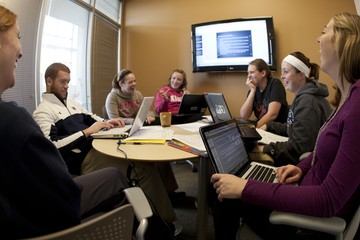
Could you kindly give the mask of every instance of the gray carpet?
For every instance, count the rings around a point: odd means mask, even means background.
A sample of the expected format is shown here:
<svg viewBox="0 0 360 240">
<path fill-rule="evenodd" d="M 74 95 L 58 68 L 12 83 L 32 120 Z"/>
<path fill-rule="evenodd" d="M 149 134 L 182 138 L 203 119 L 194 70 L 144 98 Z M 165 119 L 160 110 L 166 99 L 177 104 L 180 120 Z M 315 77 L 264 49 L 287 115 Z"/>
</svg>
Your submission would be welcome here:
<svg viewBox="0 0 360 240">
<path fill-rule="evenodd" d="M 178 237 L 177 240 L 196 240 L 196 212 L 195 201 L 197 196 L 198 184 L 198 173 L 192 172 L 192 168 L 188 163 L 184 162 L 178 162 L 172 164 L 173 168 L 179 187 L 178 191 L 182 191 L 186 192 L 187 196 L 185 201 L 177 204 L 174 207 L 178 219 L 182 224 L 184 228 L 182 232 Z M 213 221 L 211 215 L 209 215 L 208 222 L 208 228 L 207 239 L 211 240 L 215 239 L 214 234 Z"/>
</svg>

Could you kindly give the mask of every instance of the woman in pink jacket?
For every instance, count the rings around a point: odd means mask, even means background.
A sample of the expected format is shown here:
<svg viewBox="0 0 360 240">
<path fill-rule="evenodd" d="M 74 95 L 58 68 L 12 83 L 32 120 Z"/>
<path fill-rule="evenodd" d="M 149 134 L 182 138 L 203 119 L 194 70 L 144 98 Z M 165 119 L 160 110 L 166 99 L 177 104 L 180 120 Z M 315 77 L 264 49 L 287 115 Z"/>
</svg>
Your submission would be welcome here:
<svg viewBox="0 0 360 240">
<path fill-rule="evenodd" d="M 185 93 L 190 93 L 186 89 L 187 83 L 186 74 L 183 70 L 179 69 L 175 69 L 171 74 L 168 81 L 168 84 L 159 89 L 156 95 L 155 108 L 156 113 L 160 115 L 160 112 L 170 112 L 173 114 L 177 114 L 179 109 L 180 104 L 182 100 L 182 98 Z"/>
</svg>

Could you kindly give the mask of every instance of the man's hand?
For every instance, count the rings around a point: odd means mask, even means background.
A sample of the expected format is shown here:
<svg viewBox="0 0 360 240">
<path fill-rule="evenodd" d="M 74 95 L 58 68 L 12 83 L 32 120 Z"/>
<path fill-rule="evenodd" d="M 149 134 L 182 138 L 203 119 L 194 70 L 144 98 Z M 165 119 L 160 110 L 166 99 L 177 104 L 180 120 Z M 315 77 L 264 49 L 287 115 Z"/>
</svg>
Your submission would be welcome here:
<svg viewBox="0 0 360 240">
<path fill-rule="evenodd" d="M 91 134 L 99 132 L 102 129 L 109 129 L 113 127 L 113 125 L 107 122 L 96 122 L 89 127 L 89 128 L 82 130 L 82 131 L 86 137 L 89 137 Z"/>
<path fill-rule="evenodd" d="M 121 118 L 114 118 L 116 119 L 112 119 L 105 121 L 108 123 L 112 125 L 112 127 L 116 127 L 114 126 L 120 127 L 124 127 L 125 125 L 125 123 L 123 119 Z"/>
</svg>

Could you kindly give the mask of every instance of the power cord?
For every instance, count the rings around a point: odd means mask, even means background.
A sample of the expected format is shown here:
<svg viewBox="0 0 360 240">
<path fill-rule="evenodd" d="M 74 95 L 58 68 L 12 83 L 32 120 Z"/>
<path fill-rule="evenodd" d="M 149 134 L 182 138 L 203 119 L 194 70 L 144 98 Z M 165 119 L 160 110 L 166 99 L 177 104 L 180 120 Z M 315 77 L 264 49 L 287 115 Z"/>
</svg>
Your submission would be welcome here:
<svg viewBox="0 0 360 240">
<path fill-rule="evenodd" d="M 138 174 L 137 173 L 135 169 L 135 165 L 132 161 L 128 160 L 128 158 L 126 152 L 120 148 L 121 143 L 122 145 L 122 141 L 120 138 L 117 143 L 117 151 L 122 153 L 124 155 L 125 159 L 128 163 L 129 164 L 127 170 L 127 177 L 129 181 L 129 185 L 132 187 L 138 186 L 140 187 Z M 131 178 L 131 174 L 132 170 L 134 172 L 135 178 Z"/>
</svg>

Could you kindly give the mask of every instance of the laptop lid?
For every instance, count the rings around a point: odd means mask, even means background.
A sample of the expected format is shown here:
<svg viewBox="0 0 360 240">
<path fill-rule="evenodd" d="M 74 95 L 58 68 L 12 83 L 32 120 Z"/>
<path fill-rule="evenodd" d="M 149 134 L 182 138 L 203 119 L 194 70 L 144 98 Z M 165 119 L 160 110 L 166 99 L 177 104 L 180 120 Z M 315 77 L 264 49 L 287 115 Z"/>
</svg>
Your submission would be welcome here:
<svg viewBox="0 0 360 240">
<path fill-rule="evenodd" d="M 97 133 L 90 135 L 94 138 L 109 139 L 123 139 L 129 136 L 131 136 L 140 129 L 143 125 L 146 119 L 147 115 L 149 111 L 154 98 L 155 97 L 144 97 L 140 107 L 132 125 L 127 125 L 124 127 L 117 127 L 107 130 L 102 130 Z"/>
<path fill-rule="evenodd" d="M 146 119 L 151 106 L 154 99 L 154 97 L 144 97 L 144 98 L 139 109 L 135 118 L 129 132 L 128 136 L 131 136 L 140 129 L 143 125 Z"/>
<path fill-rule="evenodd" d="M 205 93 L 204 96 L 208 106 L 209 111 L 214 123 L 218 123 L 218 122 L 230 120 L 232 117 L 230 113 L 226 102 L 224 97 L 222 93 Z"/>
<path fill-rule="evenodd" d="M 200 134 L 214 169 L 218 173 L 222 173 L 235 174 L 235 175 L 244 169 L 250 164 L 250 160 L 243 141 L 238 127 L 235 118 L 230 120 L 221 122 L 209 125 L 204 126 L 200 128 Z"/>
<path fill-rule="evenodd" d="M 235 119 L 221 122 L 205 126 L 200 128 L 200 133 L 209 157 L 214 169 L 218 173 L 223 173 L 232 174 L 247 179 L 256 179 L 260 181 L 273 182 L 278 182 L 275 172 L 275 167 L 256 162 L 250 160 L 240 133 L 240 131 Z"/>
<path fill-rule="evenodd" d="M 206 111 L 207 105 L 206 100 L 205 102 L 204 94 L 184 94 L 182 98 L 182 100 L 177 115 L 181 115 L 198 114 L 202 114 Z"/>
<path fill-rule="evenodd" d="M 223 94 L 221 93 L 205 93 L 204 96 L 206 101 L 208 105 L 209 111 L 214 123 L 217 123 L 223 121 L 227 121 L 233 118 L 232 117 Z M 251 141 L 257 141 L 262 139 L 261 135 L 257 131 L 253 125 L 253 121 L 235 118 L 236 122 L 240 127 L 241 136 L 244 140 Z"/>
</svg>

